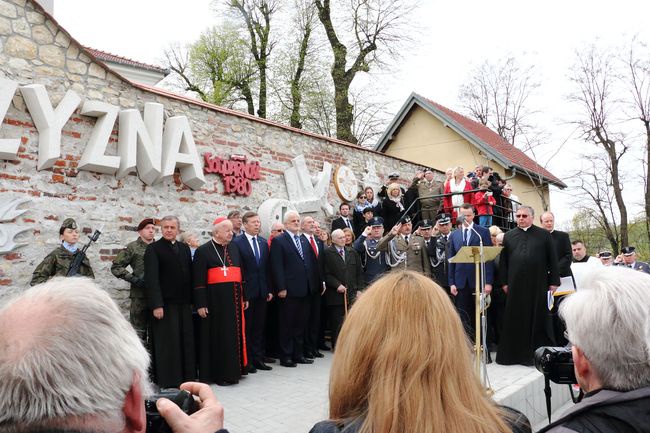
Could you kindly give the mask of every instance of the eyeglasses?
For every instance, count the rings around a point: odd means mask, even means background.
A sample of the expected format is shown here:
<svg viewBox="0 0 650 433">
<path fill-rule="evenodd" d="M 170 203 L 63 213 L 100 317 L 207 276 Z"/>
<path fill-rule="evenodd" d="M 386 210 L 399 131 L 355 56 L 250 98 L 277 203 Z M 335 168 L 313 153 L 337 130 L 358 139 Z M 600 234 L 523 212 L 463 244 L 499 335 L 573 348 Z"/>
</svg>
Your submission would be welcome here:
<svg viewBox="0 0 650 433">
<path fill-rule="evenodd" d="M 277 232 L 282 233 L 285 231 L 282 229 L 273 229 L 272 232 Z"/>
<path fill-rule="evenodd" d="M 516 215 L 516 218 L 528 218 L 528 215 L 526 214 L 520 214 Z"/>
</svg>

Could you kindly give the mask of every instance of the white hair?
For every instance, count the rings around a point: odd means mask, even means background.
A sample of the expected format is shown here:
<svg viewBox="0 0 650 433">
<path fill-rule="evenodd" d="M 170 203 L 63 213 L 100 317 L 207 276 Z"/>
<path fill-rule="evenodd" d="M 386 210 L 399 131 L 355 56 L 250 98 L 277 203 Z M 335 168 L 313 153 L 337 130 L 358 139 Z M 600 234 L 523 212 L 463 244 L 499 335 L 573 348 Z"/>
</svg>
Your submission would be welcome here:
<svg viewBox="0 0 650 433">
<path fill-rule="evenodd" d="M 9 430 L 27 427 L 32 428 L 52 425 L 65 426 L 66 421 L 92 418 L 98 416 L 124 424 L 122 412 L 125 398 L 135 379 L 139 379 L 143 393 L 149 393 L 148 377 L 149 356 L 133 328 L 123 316 L 114 301 L 90 279 L 58 277 L 29 289 L 0 308 L 0 426 Z"/>
<path fill-rule="evenodd" d="M 566 324 L 569 341 L 583 351 L 604 388 L 619 390 L 630 390 L 650 385 L 650 275 L 623 267 L 602 267 L 597 273 L 593 273 L 584 283 L 586 289 L 581 289 L 564 300 L 560 307 L 560 314 Z"/>
<path fill-rule="evenodd" d="M 283 219 L 283 223 L 287 223 L 290 217 L 295 217 L 300 218 L 300 214 L 296 211 L 292 210 L 290 210 L 286 212 Z"/>
<path fill-rule="evenodd" d="M 340 236 L 345 236 L 345 232 L 341 229 L 336 229 L 331 233 L 331 237 Z"/>
</svg>

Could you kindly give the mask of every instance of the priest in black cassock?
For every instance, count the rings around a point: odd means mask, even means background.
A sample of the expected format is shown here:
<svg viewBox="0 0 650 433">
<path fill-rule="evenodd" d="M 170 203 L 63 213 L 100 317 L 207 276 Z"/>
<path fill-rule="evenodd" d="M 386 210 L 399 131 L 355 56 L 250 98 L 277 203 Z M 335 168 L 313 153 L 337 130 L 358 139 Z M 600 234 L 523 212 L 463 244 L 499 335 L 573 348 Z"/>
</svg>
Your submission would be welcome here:
<svg viewBox="0 0 650 433">
<path fill-rule="evenodd" d="M 534 211 L 530 206 L 520 206 L 516 213 L 517 227 L 508 231 L 504 236 L 503 249 L 500 256 L 500 275 L 505 284 L 502 289 L 507 293 L 507 298 L 502 333 L 497 354 L 497 363 L 505 365 L 519 364 L 532 365 L 534 349 L 552 344 L 547 296 L 548 291 L 554 292 L 560 284 L 558 262 L 554 244 L 549 231 L 533 225 Z"/>
<path fill-rule="evenodd" d="M 145 294 L 149 308 L 154 318 L 151 323 L 152 333 L 152 361 L 154 382 L 162 388 L 178 387 L 182 383 L 196 378 L 196 370 L 191 303 L 192 299 L 192 265 L 190 247 L 184 243 L 176 240 L 180 223 L 176 216 L 166 216 L 161 221 L 162 238 L 148 245 L 144 256 Z"/>
<path fill-rule="evenodd" d="M 244 311 L 247 306 L 243 295 L 239 251 L 236 246 L 230 244 L 233 237 L 233 223 L 224 217 L 219 217 L 214 222 L 212 238 L 196 250 L 193 263 L 194 275 L 194 304 L 200 317 L 199 336 L 199 381 L 225 386 L 238 383 L 245 368 L 248 364 L 246 350 Z"/>
</svg>

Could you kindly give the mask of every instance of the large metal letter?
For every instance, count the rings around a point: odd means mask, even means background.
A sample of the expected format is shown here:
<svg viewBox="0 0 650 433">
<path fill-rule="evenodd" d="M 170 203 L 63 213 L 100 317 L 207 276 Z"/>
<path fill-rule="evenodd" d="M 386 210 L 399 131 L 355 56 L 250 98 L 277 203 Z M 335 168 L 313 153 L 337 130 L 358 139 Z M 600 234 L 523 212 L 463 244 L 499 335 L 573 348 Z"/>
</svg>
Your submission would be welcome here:
<svg viewBox="0 0 650 433">
<path fill-rule="evenodd" d="M 123 110 L 119 114 L 119 127 L 118 150 L 120 158 L 120 164 L 117 174 L 117 178 L 122 178 L 133 172 L 136 167 L 138 175 L 145 184 L 152 185 L 159 179 L 161 172 L 161 147 L 163 131 L 164 105 L 156 103 L 146 103 L 144 109 L 144 122 L 138 110 L 134 109 Z"/>
<path fill-rule="evenodd" d="M 0 125 L 7 112 L 18 85 L 17 81 L 10 80 L 0 77 Z M 12 160 L 16 159 L 20 143 L 20 139 L 0 139 L 0 160 Z"/>
<path fill-rule="evenodd" d="M 114 175 L 120 164 L 120 156 L 104 155 L 119 111 L 119 107 L 111 104 L 99 101 L 85 101 L 81 111 L 81 115 L 96 117 L 97 119 L 85 149 L 78 165 L 78 170 L 85 170 Z"/>
<path fill-rule="evenodd" d="M 177 165 L 180 169 L 181 178 L 184 184 L 195 190 L 201 188 L 205 183 L 201 161 L 199 157 L 188 120 L 186 116 L 176 116 L 167 119 L 165 126 L 163 141 L 162 168 L 162 177 L 172 176 Z"/>
<path fill-rule="evenodd" d="M 39 148 L 37 170 L 49 169 L 61 155 L 61 133 L 62 129 L 72 114 L 77 108 L 82 100 L 73 90 L 68 90 L 56 109 L 53 109 L 47 91 L 43 85 L 39 84 L 34 84 L 20 87 L 21 92 L 35 125 L 39 133 Z"/>
</svg>

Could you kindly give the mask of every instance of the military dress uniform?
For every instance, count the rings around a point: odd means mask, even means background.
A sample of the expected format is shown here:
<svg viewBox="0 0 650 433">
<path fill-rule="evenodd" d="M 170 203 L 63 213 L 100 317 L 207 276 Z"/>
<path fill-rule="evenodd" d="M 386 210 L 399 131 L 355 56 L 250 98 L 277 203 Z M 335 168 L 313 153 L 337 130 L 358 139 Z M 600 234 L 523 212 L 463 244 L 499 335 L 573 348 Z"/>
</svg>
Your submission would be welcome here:
<svg viewBox="0 0 650 433">
<path fill-rule="evenodd" d="M 631 264 L 619 263 L 615 263 L 615 265 L 627 267 L 636 270 L 649 274 L 650 274 L 650 264 L 636 260 Z M 625 256 L 630 256 L 635 254 L 635 246 L 629 246 L 621 249 L 621 253 Z"/>
<path fill-rule="evenodd" d="M 378 239 L 370 239 L 362 234 L 353 242 L 353 247 L 360 256 L 363 269 L 364 279 L 364 283 L 366 287 L 379 278 L 390 269 L 386 259 L 386 253 L 377 249 Z M 368 224 L 370 226 L 383 226 L 383 219 L 379 217 L 373 217 Z"/>
<path fill-rule="evenodd" d="M 446 235 L 440 234 L 431 238 L 426 245 L 431 267 L 432 279 L 439 285 L 450 295 L 450 288 L 448 278 L 448 270 L 449 266 L 447 250 L 448 251 L 449 234 Z M 437 220 L 442 224 L 446 224 L 450 222 L 450 216 L 447 214 L 441 214 Z"/>
<path fill-rule="evenodd" d="M 377 244 L 376 248 L 380 251 L 388 251 L 390 260 L 389 265 L 394 269 L 404 269 L 418 272 L 428 277 L 431 275 L 431 268 L 424 238 L 418 235 L 408 234 L 410 235 L 394 235 L 391 233 L 381 238 Z"/>
<path fill-rule="evenodd" d="M 48 254 L 38 266 L 34 270 L 30 284 L 32 286 L 45 282 L 55 276 L 66 276 L 77 252 L 76 244 L 75 243 L 73 251 L 65 247 L 63 241 L 62 244 Z M 83 260 L 77 275 L 87 277 L 94 278 L 94 274 L 87 256 Z M 77 225 L 73 218 L 66 218 L 60 229 L 61 234 L 66 229 L 77 229 Z"/>
<path fill-rule="evenodd" d="M 149 311 L 146 302 L 144 278 L 144 254 L 148 245 L 140 237 L 138 239 L 127 244 L 126 248 L 118 253 L 111 267 L 111 271 L 113 275 L 130 283 L 130 321 L 142 340 L 146 342 L 146 331 L 148 327 Z M 127 270 L 127 266 L 131 267 L 132 273 Z"/>
</svg>

